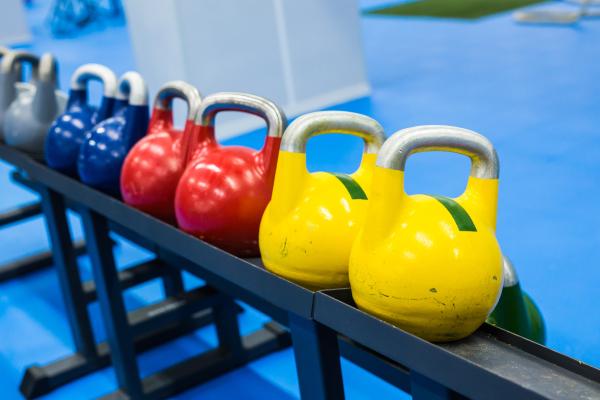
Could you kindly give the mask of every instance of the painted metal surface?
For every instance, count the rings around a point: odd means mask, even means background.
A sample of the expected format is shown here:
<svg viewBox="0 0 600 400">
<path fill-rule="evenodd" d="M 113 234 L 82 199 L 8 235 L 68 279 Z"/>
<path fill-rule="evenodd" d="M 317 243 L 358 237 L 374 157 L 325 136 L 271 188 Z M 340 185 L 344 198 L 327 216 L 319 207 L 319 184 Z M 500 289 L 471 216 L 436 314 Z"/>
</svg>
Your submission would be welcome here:
<svg viewBox="0 0 600 400">
<path fill-rule="evenodd" d="M 81 66 L 76 70 L 71 78 L 70 90 L 65 112 L 54 121 L 49 129 L 45 144 L 45 157 L 47 164 L 53 168 L 74 176 L 77 174 L 77 162 L 81 146 L 85 140 L 86 134 L 98 123 L 112 116 L 115 104 L 115 94 L 117 86 L 117 79 L 114 73 L 108 68 L 99 64 L 86 64 Z M 90 105 L 88 101 L 88 83 L 92 80 L 101 81 L 103 88 L 103 95 L 98 107 Z"/>
<path fill-rule="evenodd" d="M 193 139 L 206 145 L 213 143 L 215 138 L 209 136 L 203 131 L 199 130 L 195 122 L 195 118 L 201 103 L 201 96 L 196 88 L 183 81 L 171 81 L 163 85 L 155 96 L 153 109 L 146 136 L 136 143 L 126 157 L 122 169 L 120 180 L 121 195 L 126 203 L 159 218 L 174 224 L 175 220 L 174 200 L 176 188 L 186 164 L 189 142 Z M 187 105 L 187 117 L 183 131 L 176 129 L 173 125 L 172 103 L 175 98 L 183 99 Z"/>
<path fill-rule="evenodd" d="M 385 142 L 378 155 L 377 164 L 373 172 L 372 191 L 364 223 L 352 247 L 349 274 L 353 297 L 359 307 L 416 335 L 431 341 L 454 341 L 468 336 L 482 324 L 493 309 L 500 295 L 503 280 L 502 257 L 495 234 L 498 191 L 498 178 L 499 165 L 494 148 L 489 140 L 475 132 L 448 126 L 423 126 L 398 131 Z M 404 164 L 410 154 L 434 150 L 448 151 L 466 155 L 472 160 L 471 174 L 465 192 L 455 199 L 416 195 L 407 195 L 404 189 Z"/>
<path fill-rule="evenodd" d="M 365 217 L 368 197 L 372 188 L 370 183 L 377 153 L 384 140 L 383 128 L 375 120 L 359 114 L 336 111 L 309 113 L 296 119 L 289 127 L 284 135 L 276 173 L 272 199 L 265 211 L 261 224 L 259 241 L 262 259 L 267 269 L 312 289 L 343 287 L 348 286 L 348 264 L 352 243 Z M 320 172 L 309 173 L 306 167 L 306 144 L 310 137 L 338 132 L 359 137 L 366 142 L 360 167 L 351 175 Z"/>
<path fill-rule="evenodd" d="M 130 71 L 124 74 L 119 80 L 114 115 L 96 125 L 87 135 L 80 149 L 78 159 L 78 173 L 81 181 L 91 186 L 115 195 L 120 195 L 120 181 L 121 169 L 126 156 L 132 147 L 145 135 L 148 128 L 149 117 L 148 100 L 148 90 L 145 82 L 139 73 Z"/>
<path fill-rule="evenodd" d="M 282 136 L 287 124 L 286 116 L 279 107 L 269 100 L 251 94 L 222 92 L 211 95 L 204 99 L 196 119 L 200 132 L 198 136 L 201 140 L 192 142 L 188 153 L 189 161 L 178 185 L 175 200 L 175 207 L 178 225 L 185 231 L 216 246 L 239 256 L 248 257 L 255 257 L 259 255 L 258 234 L 261 217 L 270 199 L 277 165 L 277 156 Z M 217 114 L 226 111 L 234 111 L 256 115 L 267 123 L 267 135 L 261 151 L 241 146 L 220 146 L 215 141 L 214 125 Z"/>
</svg>

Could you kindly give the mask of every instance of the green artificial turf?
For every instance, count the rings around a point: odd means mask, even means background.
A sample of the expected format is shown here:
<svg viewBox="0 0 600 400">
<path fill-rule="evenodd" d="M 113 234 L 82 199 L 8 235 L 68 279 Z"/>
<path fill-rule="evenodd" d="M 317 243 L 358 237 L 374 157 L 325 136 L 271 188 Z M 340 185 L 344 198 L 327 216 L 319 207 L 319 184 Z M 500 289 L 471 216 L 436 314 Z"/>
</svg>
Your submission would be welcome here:
<svg viewBox="0 0 600 400">
<path fill-rule="evenodd" d="M 469 19 L 474 19 L 525 6 L 546 1 L 547 0 L 420 0 L 415 2 L 403 3 L 378 9 L 374 9 L 367 12 L 369 14 L 395 16 L 426 16 L 446 18 Z"/>
</svg>

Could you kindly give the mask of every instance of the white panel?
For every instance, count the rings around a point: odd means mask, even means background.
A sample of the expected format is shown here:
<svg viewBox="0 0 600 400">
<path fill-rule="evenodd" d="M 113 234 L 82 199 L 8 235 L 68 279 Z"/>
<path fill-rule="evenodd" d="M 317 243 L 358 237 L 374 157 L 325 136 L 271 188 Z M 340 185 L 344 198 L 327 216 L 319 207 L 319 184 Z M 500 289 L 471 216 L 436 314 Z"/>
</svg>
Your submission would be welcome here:
<svg viewBox="0 0 600 400">
<path fill-rule="evenodd" d="M 279 103 L 286 100 L 277 34 L 273 8 L 270 0 L 225 1 L 221 0 L 179 0 L 178 7 L 181 35 L 183 46 L 186 50 L 185 56 L 186 72 L 207 93 L 219 91 L 244 91 L 267 97 Z"/>
<path fill-rule="evenodd" d="M 334 93 L 362 86 L 364 95 L 368 87 L 366 83 L 366 76 L 360 30 L 360 15 L 356 0 L 313 0 L 293 1 L 279 0 L 283 6 L 286 24 L 288 43 L 296 102 L 308 102 L 312 99 L 325 99 L 325 95 L 336 97 Z"/>
<path fill-rule="evenodd" d="M 26 42 L 31 39 L 30 33 L 27 24 L 23 7 L 22 0 L 1 0 L 0 9 L 0 45 L 6 45 Z"/>
<path fill-rule="evenodd" d="M 130 36 L 135 57 L 137 70 L 142 74 L 148 83 L 152 97 L 162 84 L 170 80 L 185 79 L 185 72 L 182 54 L 181 41 L 179 35 L 175 5 L 175 1 L 155 0 L 126 0 L 124 4 Z"/>
<path fill-rule="evenodd" d="M 196 86 L 204 95 L 218 91 L 233 91 L 248 92 L 269 98 L 283 107 L 290 116 L 363 96 L 369 91 L 365 76 L 361 42 L 359 12 L 355 0 L 124 0 L 138 69 L 145 76 L 153 94 L 160 83 L 170 79 L 182 79 Z M 219 135 L 229 136 L 260 126 L 256 118 L 229 117 L 219 119 Z"/>
</svg>

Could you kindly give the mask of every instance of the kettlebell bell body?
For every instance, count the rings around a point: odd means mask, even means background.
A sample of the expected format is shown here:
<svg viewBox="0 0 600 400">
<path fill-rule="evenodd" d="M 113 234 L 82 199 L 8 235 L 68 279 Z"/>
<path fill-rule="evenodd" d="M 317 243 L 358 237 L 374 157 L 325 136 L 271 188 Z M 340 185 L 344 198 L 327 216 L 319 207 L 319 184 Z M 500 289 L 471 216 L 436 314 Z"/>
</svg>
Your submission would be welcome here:
<svg viewBox="0 0 600 400">
<path fill-rule="evenodd" d="M 272 198 L 261 220 L 259 241 L 262 260 L 268 270 L 313 290 L 348 286 L 348 266 L 351 247 L 360 226 L 364 220 L 368 198 L 370 194 L 372 173 L 375 165 L 376 155 L 385 138 L 383 128 L 374 120 L 366 116 L 348 112 L 326 111 L 307 114 L 296 119 L 287 129 L 282 141 Z M 311 136 L 336 132 L 358 136 L 365 140 L 365 148 L 359 168 L 351 175 L 322 172 L 309 173 L 306 167 L 306 143 Z"/>
<path fill-rule="evenodd" d="M 258 256 L 258 234 L 260 221 L 265 208 L 270 200 L 277 161 L 277 154 L 286 122 L 285 114 L 273 103 L 261 97 L 240 93 L 217 93 L 204 98 L 197 119 L 197 123 L 206 135 L 214 138 L 214 123 L 217 113 L 224 111 L 235 111 L 253 114 L 267 121 L 268 131 L 263 148 L 259 151 L 239 146 L 221 146 L 216 144 L 210 147 L 200 146 L 193 142 L 188 164 L 178 184 L 175 201 L 177 223 L 181 229 L 224 250 L 242 257 Z"/>
<path fill-rule="evenodd" d="M 353 297 L 358 307 L 405 330 L 429 341 L 441 342 L 457 340 L 468 336 L 484 322 L 498 301 L 503 283 L 502 256 L 495 234 L 499 167 L 497 155 L 491 143 L 481 135 L 465 129 L 445 126 L 422 126 L 399 131 L 387 140 L 379 153 L 372 180 L 372 194 L 364 224 L 353 245 L 350 259 L 349 276 Z M 471 175 L 464 193 L 455 199 L 440 196 L 408 195 L 404 192 L 404 168 L 406 159 L 411 153 L 438 150 L 455 152 L 469 156 L 472 161 Z"/>
<path fill-rule="evenodd" d="M 25 90 L 16 90 L 16 96 L 4 114 L 3 123 L 4 140 L 9 145 L 28 153 L 36 158 L 43 158 L 45 140 L 49 127 L 57 116 L 64 111 L 67 99 L 66 95 L 57 89 L 57 70 L 56 61 L 52 55 L 48 53 L 39 58 L 27 52 L 15 51 L 3 58 L 0 68 L 3 74 L 10 74 L 13 70 L 18 72 L 21 68 L 16 65 L 26 62 L 32 65 L 32 82 L 19 85 L 29 87 Z"/>
<path fill-rule="evenodd" d="M 488 318 L 487 322 L 537 342 L 541 344 L 545 344 L 546 336 L 545 324 L 541 312 L 529 295 L 522 290 L 514 267 L 511 261 L 505 256 L 503 259 L 504 275 L 504 284 L 500 298 L 494 310 Z"/>
<path fill-rule="evenodd" d="M 198 141 L 199 148 L 202 141 L 207 146 L 212 143 L 210 136 L 203 141 L 201 137 L 201 133 L 195 123 L 195 117 L 198 112 L 201 102 L 201 96 L 196 88 L 183 81 L 172 81 L 163 85 L 155 97 L 153 109 L 146 136 L 136 143 L 126 157 L 122 168 L 120 181 L 121 195 L 126 203 L 145 212 L 170 223 L 175 223 L 174 198 L 177 184 L 183 172 L 189 146 L 188 142 L 193 138 Z M 176 129 L 173 125 L 172 104 L 173 98 L 179 98 L 187 102 L 188 112 L 186 122 L 183 131 Z"/>
<path fill-rule="evenodd" d="M 146 134 L 149 120 L 148 99 L 148 92 L 146 84 L 142 77 L 136 72 L 126 72 L 119 81 L 114 115 L 96 125 L 87 135 L 80 149 L 78 161 L 78 171 L 81 181 L 93 187 L 114 195 L 120 195 L 120 180 L 121 170 L 125 157 L 134 144 Z"/>
<path fill-rule="evenodd" d="M 73 176 L 77 176 L 77 165 L 80 149 L 88 132 L 98 123 L 112 115 L 115 104 L 115 95 L 117 83 L 117 79 L 114 73 L 106 67 L 98 64 L 86 64 L 78 68 L 72 76 L 70 89 L 65 112 L 58 117 L 52 124 L 48 132 L 45 145 L 45 156 L 47 164 L 52 168 Z M 91 80 L 99 80 L 103 86 L 103 95 L 99 107 L 88 104 L 88 96 L 87 83 Z"/>
</svg>

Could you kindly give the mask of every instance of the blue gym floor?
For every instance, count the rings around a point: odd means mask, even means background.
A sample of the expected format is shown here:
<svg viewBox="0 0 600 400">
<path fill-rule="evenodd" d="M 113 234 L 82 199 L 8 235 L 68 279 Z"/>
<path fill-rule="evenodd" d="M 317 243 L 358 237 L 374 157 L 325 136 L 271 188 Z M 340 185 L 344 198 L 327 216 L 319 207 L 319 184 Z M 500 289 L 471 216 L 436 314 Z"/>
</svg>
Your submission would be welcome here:
<svg viewBox="0 0 600 400">
<path fill-rule="evenodd" d="M 450 124 L 473 129 L 489 137 L 497 148 L 501 162 L 501 185 L 498 218 L 498 237 L 504 252 L 515 262 L 522 285 L 536 301 L 545 315 L 549 346 L 600 368 L 600 304 L 598 287 L 600 280 L 600 98 L 600 20 L 585 20 L 571 27 L 515 25 L 508 13 L 470 22 L 424 18 L 363 17 L 363 38 L 372 96 L 334 107 L 367 114 L 379 120 L 390 134 L 401 128 L 422 124 Z M 51 361 L 71 353 L 72 343 L 54 271 L 50 269 L 0 285 L 0 388 L 3 398 L 19 398 L 18 383 L 26 365 Z M 120 73 L 135 67 L 127 31 L 123 23 L 96 25 L 74 38 L 52 39 L 43 23 L 48 3 L 34 0 L 35 6 L 27 12 L 34 38 L 28 49 L 38 53 L 51 50 L 60 61 L 62 86 L 65 90 L 71 74 L 81 63 L 100 62 Z M 243 398 L 247 399 L 298 398 L 298 392 L 292 350 L 283 350 L 185 393 L 176 398 Z M 408 165 L 407 191 L 459 195 L 468 175 L 468 161 L 457 155 L 423 154 L 412 157 Z M 350 172 L 358 163 L 362 143 L 343 136 L 316 137 L 309 145 L 309 168 Z M 145 375 L 215 344 L 214 329 L 208 328 L 139 356 L 139 366 Z M 0 262 L 36 252 L 48 246 L 43 221 L 38 219 L 0 231 Z M 349 399 L 401 397 L 399 391 L 346 361 L 342 365 Z M 47 398 L 92 398 L 114 390 L 117 383 L 110 367 L 53 392 Z M 33 195 L 13 185 L 8 179 L 9 165 L 0 164 L 0 211 L 34 199 Z M 153 282 L 126 293 L 127 306 L 134 308 L 162 297 L 159 283 Z M 116 250 L 122 267 L 151 255 L 123 241 Z M 244 332 L 256 329 L 266 318 L 250 308 L 240 317 Z M 230 141 L 258 147 L 263 139 L 263 132 L 254 132 Z M 97 305 L 90 306 L 99 339 L 103 336 Z M 364 10 L 390 1 L 362 0 Z M 79 258 L 84 276 L 90 277 L 88 258 Z M 77 219 L 72 217 L 74 236 L 82 237 Z M 188 276 L 188 285 L 199 283 Z"/>
</svg>

